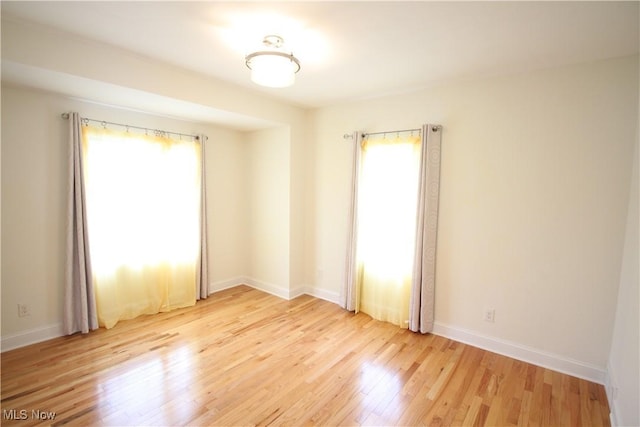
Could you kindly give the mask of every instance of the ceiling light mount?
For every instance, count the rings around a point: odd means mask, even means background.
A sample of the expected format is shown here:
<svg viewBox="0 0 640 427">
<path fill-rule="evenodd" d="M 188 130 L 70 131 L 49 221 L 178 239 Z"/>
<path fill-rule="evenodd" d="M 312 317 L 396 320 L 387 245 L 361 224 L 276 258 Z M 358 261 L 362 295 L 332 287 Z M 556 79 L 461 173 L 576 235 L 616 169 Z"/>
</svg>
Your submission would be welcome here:
<svg viewBox="0 0 640 427">
<path fill-rule="evenodd" d="M 277 49 L 282 47 L 284 45 L 284 41 L 283 38 L 277 35 L 268 35 L 264 37 L 263 41 L 263 45 L 268 48 L 273 48 Z"/>
<path fill-rule="evenodd" d="M 292 85 L 295 80 L 295 74 L 301 69 L 299 60 L 290 52 L 283 50 L 284 42 L 283 38 L 277 35 L 266 35 L 262 42 L 266 50 L 257 51 L 249 54 L 245 57 L 245 64 L 251 71 L 251 79 L 256 83 L 263 86 L 272 87 L 286 87 Z"/>
</svg>

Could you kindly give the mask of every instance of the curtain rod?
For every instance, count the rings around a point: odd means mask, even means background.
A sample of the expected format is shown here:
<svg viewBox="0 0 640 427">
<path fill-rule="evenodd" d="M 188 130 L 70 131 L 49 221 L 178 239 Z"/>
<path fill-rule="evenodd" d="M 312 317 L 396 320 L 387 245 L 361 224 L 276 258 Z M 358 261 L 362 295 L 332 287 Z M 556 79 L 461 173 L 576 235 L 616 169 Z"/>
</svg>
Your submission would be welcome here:
<svg viewBox="0 0 640 427">
<path fill-rule="evenodd" d="M 402 130 L 386 131 L 382 132 L 364 133 L 362 135 L 363 138 L 368 136 L 384 134 L 392 134 L 397 133 L 395 134 L 410 132 L 421 132 L 421 128 L 418 128 L 414 129 L 406 129 Z"/>
<path fill-rule="evenodd" d="M 153 132 L 155 136 L 167 136 L 176 135 L 181 137 L 185 136 L 199 141 L 200 137 L 197 135 L 186 134 L 177 132 L 173 132 L 130 125 L 100 120 L 88 118 L 81 118 L 82 123 L 87 124 L 88 122 L 92 122 L 100 124 L 104 127 L 107 125 L 111 125 L 123 127 L 127 129 L 133 129 L 142 130 L 146 132 L 151 131 Z M 61 116 L 64 119 L 69 119 L 69 113 L 62 113 Z M 205 135 L 204 139 L 207 140 L 208 139 Z"/>
</svg>

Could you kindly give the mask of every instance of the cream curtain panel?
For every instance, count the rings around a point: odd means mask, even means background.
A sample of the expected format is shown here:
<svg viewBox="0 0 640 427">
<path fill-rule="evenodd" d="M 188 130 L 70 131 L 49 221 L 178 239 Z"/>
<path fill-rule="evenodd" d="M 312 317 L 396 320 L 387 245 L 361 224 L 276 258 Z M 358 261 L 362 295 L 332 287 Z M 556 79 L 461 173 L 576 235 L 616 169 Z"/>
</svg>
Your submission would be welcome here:
<svg viewBox="0 0 640 427">
<path fill-rule="evenodd" d="M 357 272 L 356 253 L 357 243 L 358 189 L 362 135 L 359 131 L 352 134 L 353 145 L 352 148 L 352 173 L 350 191 L 350 207 L 349 216 L 350 220 L 348 225 L 347 236 L 347 251 L 345 271 L 345 284 L 341 289 L 341 306 L 349 311 L 354 311 L 358 308 L 356 294 L 356 286 Z"/>
<path fill-rule="evenodd" d="M 409 329 L 415 332 L 427 333 L 433 330 L 435 298 L 435 278 L 437 231 L 440 185 L 441 141 L 442 127 L 437 125 L 423 125 L 422 130 L 422 149 L 420 169 L 415 255 L 410 304 Z"/>
<path fill-rule="evenodd" d="M 196 291 L 196 299 L 206 299 L 209 294 L 208 269 L 208 245 L 207 241 L 208 237 L 207 212 L 206 183 L 206 170 L 205 166 L 206 160 L 206 147 L 207 135 L 199 135 L 200 147 L 200 169 L 201 173 L 200 196 L 200 247 L 197 260 Z"/>
<path fill-rule="evenodd" d="M 353 169 L 351 192 L 352 198 L 348 236 L 345 282 L 343 289 L 342 306 L 348 310 L 365 312 L 376 319 L 386 321 L 424 333 L 431 331 L 433 326 L 435 268 L 435 257 L 439 187 L 440 149 L 440 126 L 424 125 L 420 137 L 408 136 L 393 138 L 360 139 L 358 134 L 354 134 Z"/>
<path fill-rule="evenodd" d="M 71 132 L 74 148 L 74 186 L 83 198 L 74 197 L 70 203 L 78 213 L 71 219 L 80 225 L 70 228 L 70 242 L 76 244 L 68 248 L 69 263 L 65 296 L 65 333 L 86 332 L 99 326 L 110 328 L 122 320 L 193 305 L 196 300 L 208 296 L 207 240 L 204 135 L 197 142 L 191 138 L 177 140 L 169 137 L 132 132 L 122 132 L 104 127 L 81 126 L 81 119 L 75 113 L 69 116 L 77 122 Z M 91 322 L 85 322 L 86 312 L 91 314 Z M 75 219 L 81 212 L 83 221 Z"/>
<path fill-rule="evenodd" d="M 98 321 L 95 300 L 88 236 L 86 213 L 86 199 L 85 194 L 81 120 L 78 113 L 70 113 L 69 118 L 69 165 L 67 219 L 67 239 L 66 254 L 64 314 L 63 323 L 65 334 L 71 334 L 77 332 L 87 333 L 98 328 Z"/>
</svg>

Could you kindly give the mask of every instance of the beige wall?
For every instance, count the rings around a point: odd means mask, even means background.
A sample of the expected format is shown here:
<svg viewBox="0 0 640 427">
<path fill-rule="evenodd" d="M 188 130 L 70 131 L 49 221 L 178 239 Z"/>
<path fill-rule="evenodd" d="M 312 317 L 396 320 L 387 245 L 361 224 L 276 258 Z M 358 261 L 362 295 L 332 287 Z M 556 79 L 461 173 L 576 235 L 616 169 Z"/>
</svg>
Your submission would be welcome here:
<svg viewBox="0 0 640 427">
<path fill-rule="evenodd" d="M 209 256 L 210 280 L 210 288 L 214 290 L 216 284 L 244 275 L 248 267 L 247 247 L 249 240 L 247 225 L 249 221 L 248 200 L 246 196 L 250 184 L 247 178 L 247 151 L 245 134 L 232 131 L 212 128 L 207 134 L 209 138 L 206 148 L 208 229 L 210 251 Z"/>
<path fill-rule="evenodd" d="M 245 136 L 241 133 L 212 126 L 169 119 L 95 105 L 44 92 L 22 88 L 2 86 L 2 337 L 35 329 L 53 327 L 61 322 L 64 272 L 67 156 L 66 135 L 68 123 L 59 116 L 64 111 L 78 111 L 89 117 L 187 133 L 203 133 L 208 135 L 206 164 L 208 172 L 209 245 L 210 281 L 214 283 L 245 275 L 250 261 L 245 256 L 247 249 L 247 230 L 246 169 Z M 27 317 L 17 317 L 17 303 L 29 304 L 32 314 Z"/>
<path fill-rule="evenodd" d="M 315 288 L 337 295 L 344 277 L 345 232 L 348 215 L 351 143 L 341 136 L 354 130 L 379 131 L 419 127 L 423 123 L 438 123 L 444 125 L 436 281 L 436 323 L 441 327 L 520 346 L 603 370 L 607 362 L 616 306 L 637 114 L 638 90 L 638 59 L 634 57 L 536 72 L 514 76 L 453 84 L 406 94 L 322 109 L 315 113 L 315 169 L 313 210 L 308 251 L 316 255 L 310 267 L 316 274 Z M 495 308 L 495 323 L 483 322 L 483 308 Z"/>
<path fill-rule="evenodd" d="M 289 198 L 290 172 L 290 133 L 287 127 L 254 132 L 247 134 L 247 165 L 245 172 L 249 184 L 248 189 L 248 248 L 250 261 L 245 275 L 276 292 L 280 289 L 288 294 L 289 283 L 290 221 Z"/>
<path fill-rule="evenodd" d="M 635 426 L 640 425 L 640 374 L 640 270 L 639 225 L 640 218 L 639 205 L 639 159 L 640 153 L 638 139 L 635 148 L 633 172 L 630 191 L 625 238 L 624 254 L 621 271 L 614 328 L 608 368 L 609 375 L 608 388 L 612 410 L 616 416 L 617 425 L 626 426 Z"/>
</svg>

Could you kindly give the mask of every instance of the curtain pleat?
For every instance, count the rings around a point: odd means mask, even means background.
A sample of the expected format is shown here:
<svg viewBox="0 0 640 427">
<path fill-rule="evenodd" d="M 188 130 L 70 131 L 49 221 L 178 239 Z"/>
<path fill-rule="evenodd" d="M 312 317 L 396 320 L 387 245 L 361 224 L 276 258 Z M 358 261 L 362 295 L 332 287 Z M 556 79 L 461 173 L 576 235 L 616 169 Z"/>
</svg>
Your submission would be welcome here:
<svg viewBox="0 0 640 427">
<path fill-rule="evenodd" d="M 69 169 L 67 223 L 67 236 L 64 303 L 64 317 L 63 321 L 65 334 L 71 334 L 78 332 L 87 333 L 98 328 L 98 321 L 94 291 L 88 237 L 88 229 L 86 215 L 86 203 L 82 151 L 82 143 L 81 120 L 78 113 L 71 113 L 69 119 Z"/>
<path fill-rule="evenodd" d="M 441 139 L 442 127 L 435 125 L 424 125 L 422 131 L 423 138 L 420 171 L 419 194 L 416 233 L 416 245 L 409 318 L 409 329 L 415 332 L 426 333 L 432 331 L 434 320 L 435 290 L 435 271 L 440 177 Z"/>
<path fill-rule="evenodd" d="M 206 190 L 206 174 L 205 170 L 206 158 L 205 159 L 207 137 L 204 135 L 200 135 L 201 159 L 201 198 L 200 221 L 200 249 L 199 253 L 196 280 L 197 291 L 196 294 L 197 299 L 205 299 L 209 296 L 208 275 L 208 249 L 207 245 L 208 240 L 207 213 Z"/>
<path fill-rule="evenodd" d="M 345 280 L 342 288 L 341 303 L 342 308 L 351 311 L 357 311 L 358 307 L 357 300 L 357 262 L 356 258 L 357 238 L 357 215 L 358 193 L 358 180 L 360 164 L 360 149 L 362 140 L 362 136 L 361 132 L 354 132 L 352 139 L 353 143 L 352 150 L 352 173 L 350 191 L 350 200 L 351 200 L 347 233 L 347 250 L 345 268 Z"/>
</svg>

